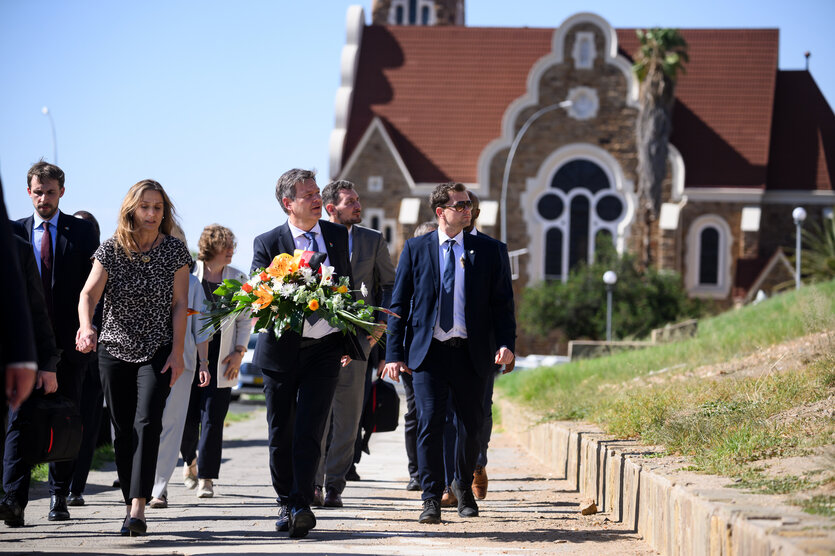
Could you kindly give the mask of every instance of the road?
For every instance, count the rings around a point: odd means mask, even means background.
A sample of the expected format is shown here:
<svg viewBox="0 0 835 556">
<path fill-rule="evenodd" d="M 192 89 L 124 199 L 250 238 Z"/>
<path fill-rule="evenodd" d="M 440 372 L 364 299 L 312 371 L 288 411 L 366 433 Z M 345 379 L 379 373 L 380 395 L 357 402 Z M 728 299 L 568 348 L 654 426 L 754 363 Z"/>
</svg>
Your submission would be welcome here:
<svg viewBox="0 0 835 556">
<path fill-rule="evenodd" d="M 260 554 L 277 552 L 331 554 L 588 554 L 648 555 L 657 553 L 624 526 L 610 521 L 605 514 L 581 516 L 579 494 L 565 490 L 564 481 L 555 479 L 502 432 L 494 433 L 487 470 L 490 478 L 488 499 L 479 502 L 481 516 L 474 519 L 460 518 L 454 509 L 443 509 L 442 525 L 421 525 L 416 522 L 421 509 L 420 493 L 406 491 L 407 471 L 402 430 L 372 436 L 370 456 L 365 454 L 358 468 L 362 481 L 349 483 L 343 495 L 344 509 L 314 508 L 319 523 L 306 539 L 294 540 L 274 530 L 275 494 L 269 481 L 265 415 L 262 406 L 236 405 L 234 411 L 255 408 L 252 419 L 231 424 L 225 431 L 224 460 L 214 499 L 199 499 L 179 482 L 181 468 L 175 470 L 168 509 L 147 509 L 149 535 L 130 539 L 117 535 L 124 515 L 119 492 L 110 486 L 115 476 L 114 467 L 91 473 L 84 507 L 71 508 L 72 520 L 65 522 L 47 522 L 49 496 L 44 483 L 33 484 L 32 500 L 26 510 L 26 526 L 15 530 L 0 524 L 0 552 L 71 554 Z"/>
</svg>

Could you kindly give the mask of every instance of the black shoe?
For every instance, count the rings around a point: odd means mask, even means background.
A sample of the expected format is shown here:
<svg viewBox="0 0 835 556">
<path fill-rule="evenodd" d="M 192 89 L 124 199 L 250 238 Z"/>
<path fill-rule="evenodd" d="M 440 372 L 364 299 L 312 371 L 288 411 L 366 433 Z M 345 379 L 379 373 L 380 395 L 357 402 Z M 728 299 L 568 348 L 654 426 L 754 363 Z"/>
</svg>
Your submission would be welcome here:
<svg viewBox="0 0 835 556">
<path fill-rule="evenodd" d="M 71 493 L 67 498 L 67 506 L 85 506 L 85 500 L 81 494 L 75 494 Z"/>
<path fill-rule="evenodd" d="M 316 522 L 315 516 L 308 506 L 295 506 L 290 509 L 289 516 L 289 526 L 288 530 L 290 538 L 302 538 L 306 536 L 311 529 L 315 528 Z"/>
<path fill-rule="evenodd" d="M 123 536 L 129 536 L 130 534 L 130 530 L 128 527 L 128 521 L 130 518 L 128 515 L 124 520 L 120 529 L 120 535 Z"/>
<path fill-rule="evenodd" d="M 336 489 L 332 487 L 328 487 L 324 501 L 324 507 L 343 507 L 343 502 L 340 493 Z"/>
<path fill-rule="evenodd" d="M 67 507 L 67 499 L 65 496 L 57 495 L 51 495 L 50 510 L 48 514 L 48 521 L 64 521 L 70 519 L 70 514 Z"/>
<path fill-rule="evenodd" d="M 114 488 L 120 488 L 120 481 L 118 478 L 113 481 L 112 486 Z"/>
<path fill-rule="evenodd" d="M 462 517 L 478 517 L 478 509 L 471 486 L 464 489 L 461 484 L 456 480 L 453 480 L 451 487 L 452 492 L 454 493 L 458 500 L 458 514 Z"/>
<path fill-rule="evenodd" d="M 423 510 L 419 518 L 419 523 L 426 524 L 437 524 L 441 523 L 441 512 L 440 501 L 435 498 L 430 498 L 423 501 Z"/>
<path fill-rule="evenodd" d="M 0 517 L 8 527 L 22 527 L 24 524 L 24 509 L 12 499 L 6 498 L 0 502 Z"/>
<path fill-rule="evenodd" d="M 421 490 L 421 486 L 419 481 L 416 477 L 412 477 L 406 487 L 407 492 L 408 491 L 419 491 Z"/>
<path fill-rule="evenodd" d="M 345 478 L 346 481 L 361 481 L 360 477 L 357 472 L 356 469 L 355 465 L 352 465 L 348 472 L 346 473 Z"/>
<path fill-rule="evenodd" d="M 313 498 L 310 504 L 316 507 L 320 507 L 324 506 L 324 497 L 323 490 L 321 486 L 315 485 L 314 488 Z"/>
<path fill-rule="evenodd" d="M 275 524 L 276 531 L 281 532 L 285 532 L 289 530 L 289 507 L 285 504 L 280 504 L 279 507 L 278 518 Z"/>
<path fill-rule="evenodd" d="M 127 528 L 129 531 L 130 536 L 141 536 L 146 534 L 147 530 L 147 525 L 145 521 L 139 518 L 130 517 L 127 522 Z"/>
</svg>

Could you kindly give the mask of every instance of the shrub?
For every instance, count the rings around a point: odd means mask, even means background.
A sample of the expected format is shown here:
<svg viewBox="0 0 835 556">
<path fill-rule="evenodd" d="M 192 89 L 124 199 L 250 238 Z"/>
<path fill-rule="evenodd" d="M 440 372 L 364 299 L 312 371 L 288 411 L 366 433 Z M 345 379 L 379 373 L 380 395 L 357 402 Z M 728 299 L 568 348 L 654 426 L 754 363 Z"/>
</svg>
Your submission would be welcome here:
<svg viewBox="0 0 835 556">
<path fill-rule="evenodd" d="M 610 269 L 617 273 L 618 279 L 613 289 L 612 329 L 618 338 L 647 336 L 652 329 L 681 319 L 700 316 L 703 311 L 703 303 L 688 298 L 678 274 L 652 269 L 645 272 L 639 271 L 635 256 L 628 254 L 619 256 L 609 242 L 604 239 L 597 246 L 595 264 L 580 263 L 571 271 L 567 282 L 547 281 L 523 290 L 519 311 L 520 323 L 523 331 L 545 337 L 551 329 L 562 328 L 568 339 L 586 338 L 596 340 L 605 339 L 606 321 L 606 290 L 602 280 L 603 273 Z"/>
</svg>

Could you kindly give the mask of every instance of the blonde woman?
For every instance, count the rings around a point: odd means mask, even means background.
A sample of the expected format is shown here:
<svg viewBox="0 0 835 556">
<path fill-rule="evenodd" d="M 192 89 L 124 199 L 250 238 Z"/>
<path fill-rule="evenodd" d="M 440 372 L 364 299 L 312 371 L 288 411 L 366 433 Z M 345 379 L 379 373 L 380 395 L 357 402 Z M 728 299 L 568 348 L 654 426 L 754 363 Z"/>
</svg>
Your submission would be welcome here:
<svg viewBox="0 0 835 556">
<path fill-rule="evenodd" d="M 201 498 L 211 498 L 214 494 L 214 480 L 218 478 L 221 461 L 224 420 L 227 413 L 231 397 L 231 388 L 237 384 L 242 359 L 250 337 L 251 321 L 247 312 L 242 312 L 232 324 L 214 333 L 209 343 L 208 363 L 211 380 L 207 387 L 201 388 L 195 379 L 192 385 L 192 390 L 181 447 L 184 464 L 184 482 L 189 489 L 198 486 L 197 496 Z M 207 299 L 211 303 L 214 299 L 214 290 L 226 279 L 234 279 L 243 282 L 247 280 L 247 275 L 230 265 L 236 246 L 235 237 L 231 230 L 216 223 L 205 227 L 198 242 L 198 258 L 193 273 L 200 281 Z"/>
<path fill-rule="evenodd" d="M 120 530 L 121 535 L 140 535 L 146 532 L 145 505 L 152 492 L 165 402 L 170 389 L 184 370 L 184 342 L 187 314 L 190 255 L 184 244 L 170 235 L 175 223 L 174 207 L 161 185 L 154 180 L 143 180 L 132 186 L 123 200 L 114 236 L 102 243 L 94 255 L 93 268 L 81 293 L 79 304 L 80 327 L 76 338 L 77 350 L 86 353 L 98 347 L 99 368 L 103 390 L 114 428 L 114 446 L 117 470 L 127 514 Z M 92 323 L 94 307 L 104 295 L 102 330 L 98 338 Z"/>
</svg>

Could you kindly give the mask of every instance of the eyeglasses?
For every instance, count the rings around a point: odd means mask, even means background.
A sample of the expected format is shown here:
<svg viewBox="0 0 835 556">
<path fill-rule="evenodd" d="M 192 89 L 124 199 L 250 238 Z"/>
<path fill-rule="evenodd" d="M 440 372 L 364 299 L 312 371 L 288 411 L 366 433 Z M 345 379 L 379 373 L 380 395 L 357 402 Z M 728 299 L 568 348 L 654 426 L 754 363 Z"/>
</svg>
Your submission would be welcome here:
<svg viewBox="0 0 835 556">
<path fill-rule="evenodd" d="M 446 205 L 441 208 L 448 208 L 460 213 L 466 210 L 471 210 L 473 206 L 472 200 L 467 200 L 465 201 L 460 201 L 452 205 Z"/>
</svg>

